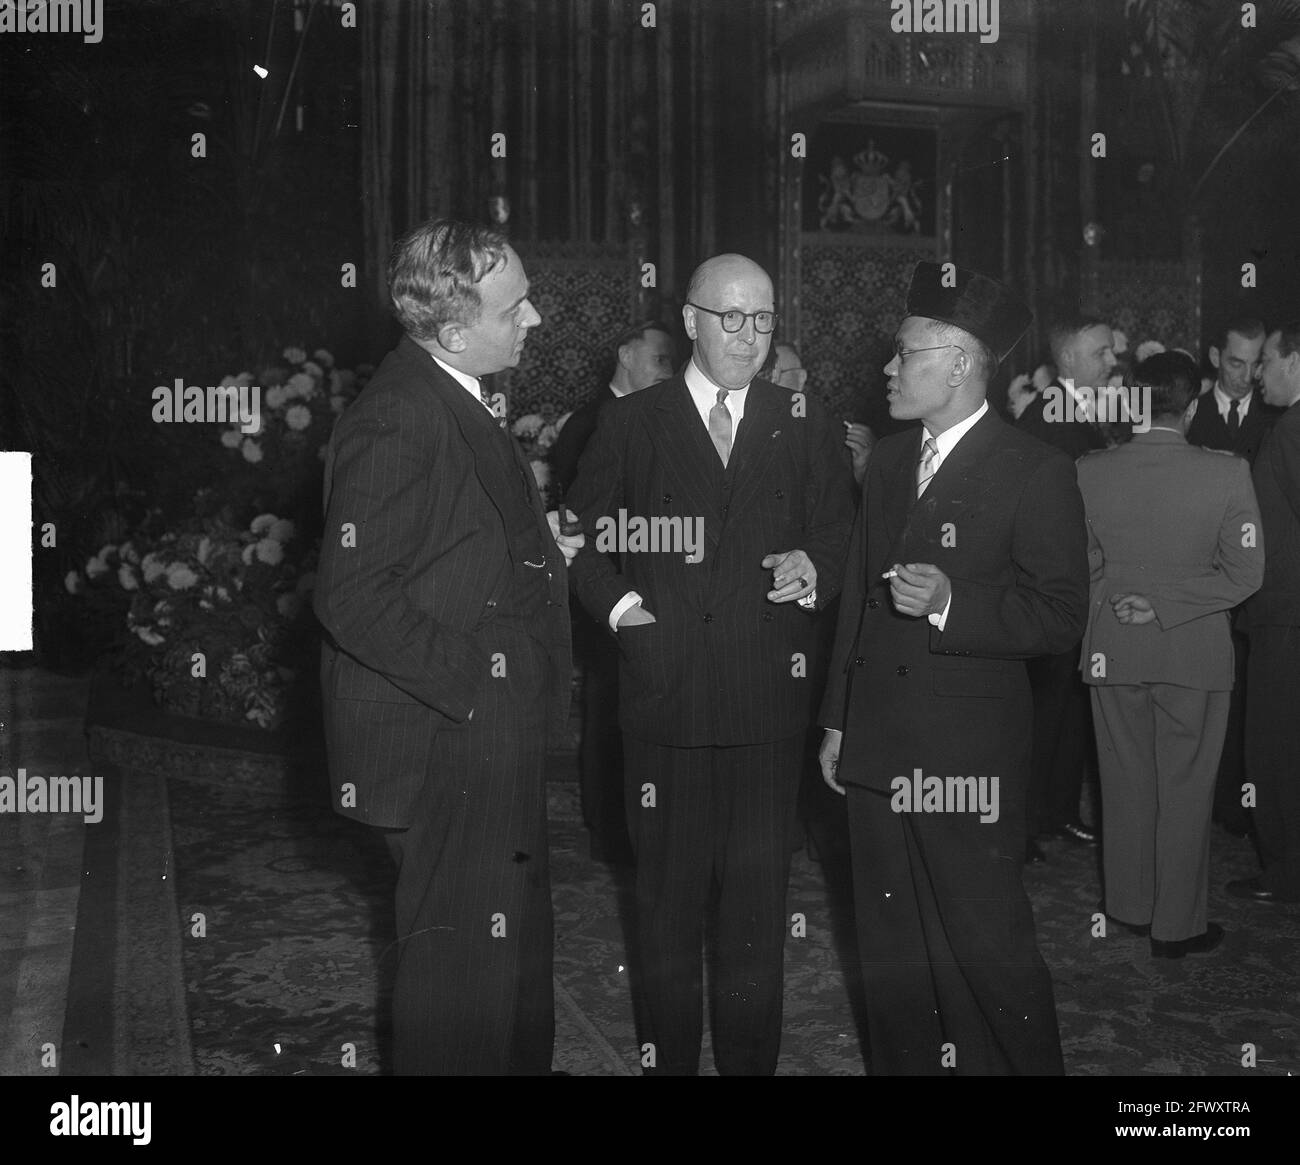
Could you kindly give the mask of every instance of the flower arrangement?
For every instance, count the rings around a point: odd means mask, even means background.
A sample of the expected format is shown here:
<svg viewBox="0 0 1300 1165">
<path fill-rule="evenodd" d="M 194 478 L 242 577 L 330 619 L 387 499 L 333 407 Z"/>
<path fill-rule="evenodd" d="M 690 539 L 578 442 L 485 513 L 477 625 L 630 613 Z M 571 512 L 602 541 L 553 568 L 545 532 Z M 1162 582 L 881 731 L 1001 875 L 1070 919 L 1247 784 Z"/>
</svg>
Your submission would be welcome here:
<svg viewBox="0 0 1300 1165">
<path fill-rule="evenodd" d="M 315 666 L 317 643 L 311 596 L 319 545 L 321 469 L 332 424 L 367 380 L 372 369 L 338 370 L 328 350 L 283 349 L 284 363 L 265 369 L 257 379 L 249 371 L 225 378 L 223 385 L 262 385 L 257 432 L 242 433 L 236 420 L 219 437 L 227 470 L 218 489 L 199 489 L 183 516 L 152 509 L 126 541 L 108 543 L 64 579 L 67 591 L 82 598 L 88 615 L 116 628 L 114 666 L 127 682 L 149 686 L 155 702 L 166 711 L 268 729 L 277 727 L 293 712 L 296 694 Z"/>
<path fill-rule="evenodd" d="M 519 442 L 532 469 L 546 509 L 554 508 L 554 485 L 547 455 L 558 435 L 560 425 L 546 422 L 540 414 L 526 414 L 516 419 L 511 426 L 511 432 Z"/>
<path fill-rule="evenodd" d="M 175 530 L 157 530 L 161 515 L 156 510 L 127 542 L 103 546 L 79 572 L 71 571 L 65 580 L 67 589 L 118 615 L 123 631 L 119 664 L 128 682 L 147 681 L 159 706 L 168 711 L 271 729 L 285 718 L 290 688 L 306 662 L 302 649 L 308 637 L 315 548 L 301 547 L 294 523 L 267 512 L 241 529 L 224 513 L 190 520 Z"/>
</svg>

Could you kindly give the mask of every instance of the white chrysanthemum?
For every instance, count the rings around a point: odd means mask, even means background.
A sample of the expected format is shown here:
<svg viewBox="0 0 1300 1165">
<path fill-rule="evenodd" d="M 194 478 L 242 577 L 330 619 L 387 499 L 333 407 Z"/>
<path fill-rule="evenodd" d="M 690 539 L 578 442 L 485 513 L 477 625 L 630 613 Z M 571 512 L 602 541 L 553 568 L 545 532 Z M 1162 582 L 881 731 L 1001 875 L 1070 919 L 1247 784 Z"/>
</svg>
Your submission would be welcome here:
<svg viewBox="0 0 1300 1165">
<path fill-rule="evenodd" d="M 121 545 L 118 551 L 120 560 L 134 565 L 139 563 L 140 559 L 138 552 L 131 541 L 127 541 Z"/>
<path fill-rule="evenodd" d="M 146 584 L 151 584 L 161 575 L 165 573 L 166 565 L 155 552 L 151 552 L 144 557 L 141 563 L 141 570 Z"/>
<path fill-rule="evenodd" d="M 303 372 L 314 378 L 319 379 L 324 377 L 324 368 L 313 360 L 309 360 L 303 364 Z"/>
<path fill-rule="evenodd" d="M 252 543 L 247 543 L 241 552 L 241 560 L 246 565 L 251 565 L 255 551 L 256 544 Z M 242 590 L 242 581 L 236 577 L 235 582 L 237 590 Z"/>
<path fill-rule="evenodd" d="M 84 583 L 78 571 L 72 570 L 67 573 L 64 581 L 65 587 L 69 594 L 75 595 L 83 592 L 84 588 Z"/>
<path fill-rule="evenodd" d="M 285 420 L 290 429 L 301 432 L 310 426 L 312 418 L 310 410 L 305 405 L 297 404 L 292 406 L 286 411 Z"/>
<path fill-rule="evenodd" d="M 1125 333 L 1118 329 L 1113 329 L 1112 332 L 1113 339 L 1112 350 L 1116 355 L 1120 355 L 1124 353 L 1128 350 L 1128 339 Z"/>
<path fill-rule="evenodd" d="M 222 432 L 220 440 L 222 445 L 227 448 L 236 448 L 240 446 L 243 440 L 243 435 L 238 428 L 231 428 Z"/>
<path fill-rule="evenodd" d="M 545 451 L 551 448 L 555 441 L 558 435 L 558 431 L 554 425 L 547 424 L 543 426 L 537 435 L 536 442 L 536 448 L 540 451 Z"/>
<path fill-rule="evenodd" d="M 139 583 L 134 569 L 130 564 L 123 563 L 119 568 L 117 574 L 118 581 L 122 588 L 128 591 L 138 589 Z"/>
<path fill-rule="evenodd" d="M 230 374 L 222 378 L 219 387 L 224 388 L 237 386 L 238 382 L 237 378 L 234 374 Z"/>
<path fill-rule="evenodd" d="M 334 358 L 330 352 L 323 348 L 318 348 L 313 354 L 314 359 L 326 368 L 332 368 L 334 364 Z"/>
<path fill-rule="evenodd" d="M 215 589 L 215 595 L 217 599 L 223 602 L 228 602 L 230 598 L 229 590 L 224 586 L 219 585 Z"/>
<path fill-rule="evenodd" d="M 257 442 L 250 439 L 245 439 L 242 444 L 241 451 L 244 458 L 251 463 L 255 463 L 260 462 L 263 458 L 263 453 L 261 447 Z"/>
<path fill-rule="evenodd" d="M 1156 354 L 1162 353 L 1167 350 L 1164 345 L 1157 341 L 1153 340 L 1149 340 L 1138 345 L 1135 354 L 1137 361 L 1141 362 Z"/>
<path fill-rule="evenodd" d="M 154 646 L 161 644 L 165 641 L 163 636 L 156 633 L 150 628 L 141 626 L 134 629 L 136 633 L 147 645 Z"/>
<path fill-rule="evenodd" d="M 285 619 L 294 619 L 301 609 L 302 602 L 298 595 L 292 592 L 280 594 L 276 601 L 277 610 Z"/>
<path fill-rule="evenodd" d="M 295 533 L 295 527 L 292 521 L 288 519 L 278 519 L 267 529 L 267 536 L 282 544 L 287 542 L 293 538 Z"/>
<path fill-rule="evenodd" d="M 250 523 L 249 529 L 252 533 L 262 535 L 272 527 L 275 522 L 279 520 L 275 514 L 267 512 L 257 515 Z"/>
<path fill-rule="evenodd" d="M 283 560 L 283 549 L 281 543 L 268 537 L 255 544 L 255 553 L 258 560 L 268 565 L 277 565 Z"/>
<path fill-rule="evenodd" d="M 286 387 L 282 385 L 273 385 L 267 389 L 264 395 L 264 401 L 268 409 L 275 410 L 281 408 L 289 397 Z"/>
<path fill-rule="evenodd" d="M 206 565 L 210 556 L 212 547 L 212 542 L 210 537 L 205 535 L 201 539 L 197 548 L 196 557 L 201 565 Z"/>
<path fill-rule="evenodd" d="M 531 439 L 537 436 L 545 422 L 539 414 L 526 414 L 515 421 L 511 429 L 512 433 L 517 437 L 525 439 Z"/>
<path fill-rule="evenodd" d="M 284 348 L 283 355 L 286 360 L 295 365 L 303 363 L 306 359 L 306 353 L 303 349 L 293 346 Z"/>
<path fill-rule="evenodd" d="M 99 554 L 89 559 L 85 568 L 85 572 L 88 578 L 94 579 L 106 573 L 109 569 L 107 564 Z"/>
<path fill-rule="evenodd" d="M 174 563 L 166 569 L 167 584 L 173 589 L 178 590 L 187 589 L 197 584 L 198 576 L 189 566 L 183 563 Z"/>
<path fill-rule="evenodd" d="M 302 398 L 308 398 L 315 394 L 317 387 L 315 379 L 305 372 L 299 372 L 290 377 L 288 381 L 284 386 L 285 399 Z"/>
</svg>

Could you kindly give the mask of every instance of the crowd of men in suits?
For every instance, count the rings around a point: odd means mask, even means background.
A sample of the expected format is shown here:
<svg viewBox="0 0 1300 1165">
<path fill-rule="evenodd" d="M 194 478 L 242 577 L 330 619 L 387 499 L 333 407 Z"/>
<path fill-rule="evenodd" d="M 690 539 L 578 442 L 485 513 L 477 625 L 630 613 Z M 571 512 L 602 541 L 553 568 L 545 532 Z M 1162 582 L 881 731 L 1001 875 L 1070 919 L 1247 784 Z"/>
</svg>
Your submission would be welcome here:
<svg viewBox="0 0 1300 1165">
<path fill-rule="evenodd" d="M 1142 369 L 1157 407 L 1150 430 L 1120 448 L 1075 456 L 1105 444 L 1089 417 L 1054 423 L 1043 410 L 1009 425 L 986 399 L 997 368 L 1033 322 L 1029 309 L 1002 283 L 946 263 L 916 265 L 886 371 L 890 416 L 920 423 L 877 441 L 865 426 L 835 421 L 809 392 L 798 350 L 779 342 L 772 279 L 743 255 L 714 255 L 693 272 L 681 317 L 691 356 L 677 368 L 668 326 L 640 322 L 617 339 L 611 383 L 567 420 L 552 455 L 564 502 L 549 513 L 485 377 L 516 364 L 537 315 L 519 255 L 491 228 L 437 219 L 399 241 L 389 267 L 390 297 L 406 335 L 335 429 L 326 461 L 326 530 L 314 606 L 327 635 L 321 668 L 335 808 L 382 831 L 397 866 L 398 961 L 394 991 L 394 1070 L 404 1074 L 549 1074 L 554 1038 L 544 752 L 568 701 L 571 629 L 588 674 L 581 782 L 594 857 L 634 861 L 633 972 L 639 1062 L 649 1076 L 698 1073 L 705 1011 L 704 936 L 712 936 L 709 1013 L 719 1073 L 773 1074 L 780 1050 L 787 887 L 799 784 L 811 731 L 820 726 L 819 766 L 826 786 L 845 797 L 872 1072 L 880 1074 L 1056 1074 L 1064 1071 L 1050 974 L 1039 953 L 1022 873 L 1027 840 L 1048 829 L 1092 840 L 1079 817 L 1079 771 L 1057 746 L 1082 724 L 1091 689 L 1107 837 L 1105 911 L 1149 935 L 1156 957 L 1210 951 L 1223 935 L 1205 917 L 1210 800 L 1235 677 L 1227 613 L 1252 595 L 1248 773 L 1257 786 L 1264 874 L 1239 892 L 1260 900 L 1299 897 L 1294 734 L 1280 708 L 1300 670 L 1300 412 L 1300 326 L 1263 337 L 1263 399 L 1287 410 L 1259 451 L 1253 487 L 1246 461 L 1189 447 L 1180 428 L 1198 379 L 1176 356 Z M 1071 394 L 1108 373 L 1109 328 L 1080 318 L 1051 332 L 1061 388 Z M 625 529 L 629 514 L 665 532 L 702 519 L 702 545 L 597 545 L 596 529 Z M 1212 353 L 1230 399 L 1252 352 L 1230 337 Z M 1229 428 L 1234 439 L 1264 411 L 1253 394 Z"/>
</svg>

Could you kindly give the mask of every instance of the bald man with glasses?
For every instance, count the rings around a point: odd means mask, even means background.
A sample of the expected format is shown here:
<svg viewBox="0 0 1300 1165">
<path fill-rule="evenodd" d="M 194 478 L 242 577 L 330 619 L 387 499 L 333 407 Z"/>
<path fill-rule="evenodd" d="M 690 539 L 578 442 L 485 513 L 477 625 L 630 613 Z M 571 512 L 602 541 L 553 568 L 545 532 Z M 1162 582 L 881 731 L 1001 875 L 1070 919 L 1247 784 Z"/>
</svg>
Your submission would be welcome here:
<svg viewBox="0 0 1300 1165">
<path fill-rule="evenodd" d="M 711 967 L 713 1053 L 720 1074 L 773 1074 L 780 1048 L 789 845 L 807 730 L 818 697 L 807 663 L 816 643 L 818 612 L 838 593 L 854 503 L 851 472 L 833 424 L 816 402 L 759 378 L 777 322 L 772 283 L 765 270 L 741 255 L 721 255 L 702 263 L 691 279 L 682 319 L 694 352 L 683 373 L 604 408 L 567 503 L 582 517 L 589 553 L 575 559 L 571 583 L 586 609 L 615 635 L 620 651 L 620 723 L 624 734 L 626 807 L 636 860 L 636 957 L 634 963 L 639 1057 L 647 1074 L 697 1075 L 703 1028 L 703 942 L 706 914 L 716 893 L 715 957 Z M 639 518 L 660 529 L 703 527 L 697 547 L 601 540 L 600 529 L 629 528 Z"/>
</svg>

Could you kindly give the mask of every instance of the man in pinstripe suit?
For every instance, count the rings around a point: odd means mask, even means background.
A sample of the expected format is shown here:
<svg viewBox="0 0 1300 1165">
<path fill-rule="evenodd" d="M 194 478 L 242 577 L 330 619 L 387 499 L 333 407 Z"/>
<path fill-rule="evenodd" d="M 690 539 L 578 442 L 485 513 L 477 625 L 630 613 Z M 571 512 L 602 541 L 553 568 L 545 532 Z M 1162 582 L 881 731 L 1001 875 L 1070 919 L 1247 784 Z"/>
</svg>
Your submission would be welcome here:
<svg viewBox="0 0 1300 1165">
<path fill-rule="evenodd" d="M 626 806 L 636 860 L 638 1020 L 642 1066 L 648 1074 L 697 1074 L 702 1034 L 702 945 L 704 916 L 712 888 L 718 893 L 712 985 L 713 1054 L 721 1074 L 773 1074 L 779 1053 L 789 845 L 805 736 L 815 698 L 807 664 L 816 640 L 815 614 L 839 589 L 854 502 L 851 471 L 832 425 L 817 403 L 758 379 L 775 322 L 772 282 L 762 268 L 738 254 L 705 261 L 692 278 L 682 316 L 694 353 L 683 374 L 608 405 L 583 458 L 569 498 L 591 538 L 572 564 L 575 588 L 586 609 L 616 636 L 620 652 L 620 723 L 624 733 Z M 601 536 L 640 519 L 663 530 L 704 527 L 698 547 L 668 544 L 649 551 L 631 537 L 613 547 Z"/>
<path fill-rule="evenodd" d="M 394 1070 L 399 1074 L 548 1074 L 553 1050 L 552 927 L 544 774 L 547 728 L 564 720 L 571 667 L 565 564 L 583 538 L 559 536 L 555 515 L 544 514 L 531 471 L 476 379 L 517 363 L 528 330 L 540 323 L 519 257 L 495 230 L 436 220 L 418 227 L 396 245 L 389 269 L 389 291 L 405 336 L 334 429 L 325 466 L 326 525 L 314 605 L 325 631 L 322 680 L 332 795 L 338 812 L 381 828 L 397 864 Z"/>
</svg>

